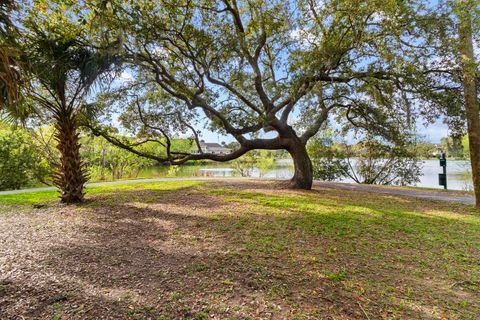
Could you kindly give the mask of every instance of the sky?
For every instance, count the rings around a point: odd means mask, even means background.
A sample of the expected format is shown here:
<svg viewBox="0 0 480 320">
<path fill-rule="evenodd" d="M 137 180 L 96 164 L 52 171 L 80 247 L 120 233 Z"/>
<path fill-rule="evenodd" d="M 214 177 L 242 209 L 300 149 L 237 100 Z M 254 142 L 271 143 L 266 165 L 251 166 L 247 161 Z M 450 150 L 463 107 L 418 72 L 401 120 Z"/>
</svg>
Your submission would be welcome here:
<svg viewBox="0 0 480 320">
<path fill-rule="evenodd" d="M 417 124 L 417 134 L 426 141 L 432 143 L 438 144 L 441 139 L 448 136 L 449 132 L 447 125 L 445 125 L 441 119 L 434 123 L 426 125 L 422 119 L 418 119 Z M 216 143 L 226 142 L 226 143 L 234 141 L 234 138 L 230 136 L 220 135 L 218 133 L 212 132 L 204 128 L 204 125 L 200 125 L 196 127 L 201 133 L 201 139 L 202 139 L 208 142 L 218 142 Z M 429 0 L 425 2 L 431 5 L 437 4 L 438 0 Z M 478 42 L 476 43 L 475 50 L 477 54 L 480 54 L 480 50 Z M 130 74 L 126 73 L 122 74 L 122 78 L 131 78 Z M 347 142 L 354 142 L 351 137 L 347 138 Z M 122 79 L 127 81 L 131 79 L 129 79 Z"/>
<path fill-rule="evenodd" d="M 417 123 L 417 134 L 422 137 L 425 141 L 436 144 L 439 144 L 441 139 L 448 136 L 449 133 L 447 125 L 445 125 L 440 119 L 435 124 L 425 125 L 421 119 Z M 213 142 L 220 143 L 224 142 L 229 143 L 235 140 L 230 136 L 224 136 L 217 133 L 206 130 L 202 128 L 198 128 L 201 130 L 201 138 L 207 142 Z M 351 137 L 347 137 L 347 142 L 351 144 L 355 140 Z"/>
<path fill-rule="evenodd" d="M 416 123 L 417 133 L 421 138 L 428 142 L 436 144 L 440 143 L 441 139 L 449 135 L 448 125 L 444 124 L 442 119 L 437 120 L 434 124 L 425 124 L 425 121 L 421 118 L 419 118 Z M 197 131 L 200 131 L 200 138 L 206 142 L 210 142 L 223 143 L 221 142 L 229 143 L 235 141 L 233 137 L 229 135 L 220 135 L 219 133 L 210 131 L 205 128 L 206 121 L 205 121 L 196 126 Z M 121 75 L 117 79 L 121 82 L 127 82 L 133 80 L 133 76 L 127 71 L 123 71 Z M 351 136 L 347 136 L 346 139 L 348 143 L 354 143 L 355 139 Z M 120 124 L 116 121 L 113 121 L 118 125 Z"/>
<path fill-rule="evenodd" d="M 447 125 L 446 125 L 439 120 L 434 124 L 427 126 L 421 125 L 423 124 L 417 125 L 417 130 L 418 134 L 425 136 L 425 140 L 429 142 L 437 144 L 440 143 L 440 139 L 444 137 L 447 137 L 449 133 Z"/>
</svg>

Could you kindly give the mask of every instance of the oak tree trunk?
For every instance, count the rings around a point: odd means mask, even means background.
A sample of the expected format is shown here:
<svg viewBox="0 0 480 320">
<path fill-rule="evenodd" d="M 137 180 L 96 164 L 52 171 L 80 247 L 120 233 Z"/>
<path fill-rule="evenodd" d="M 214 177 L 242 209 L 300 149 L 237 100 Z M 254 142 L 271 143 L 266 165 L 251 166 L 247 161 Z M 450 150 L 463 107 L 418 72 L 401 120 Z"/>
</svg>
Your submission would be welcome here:
<svg viewBox="0 0 480 320">
<path fill-rule="evenodd" d="M 292 146 L 288 150 L 288 151 L 292 157 L 294 164 L 294 175 L 290 181 L 289 186 L 295 189 L 301 189 L 310 190 L 312 187 L 313 179 L 313 175 L 312 164 L 309 156 L 307 152 L 306 147 L 303 143 L 298 140 L 294 142 Z"/>
<path fill-rule="evenodd" d="M 78 126 L 75 115 L 65 110 L 56 116 L 56 120 L 55 127 L 57 131 L 56 135 L 57 147 L 60 153 L 60 160 L 57 166 L 54 176 L 54 184 L 60 189 L 61 197 L 61 201 L 65 203 L 75 203 L 84 201 L 84 185 L 87 180 L 87 176 L 86 171 L 80 157 L 80 144 L 79 139 Z"/>
<path fill-rule="evenodd" d="M 460 53 L 462 58 L 463 78 L 465 104 L 467 119 L 468 133 L 470 148 L 470 158 L 471 162 L 473 183 L 476 200 L 476 206 L 480 208 L 480 120 L 475 79 L 475 70 L 472 35 L 472 23 L 470 13 L 466 4 L 467 1 L 462 1 L 463 7 L 460 11 L 459 18 Z"/>
</svg>

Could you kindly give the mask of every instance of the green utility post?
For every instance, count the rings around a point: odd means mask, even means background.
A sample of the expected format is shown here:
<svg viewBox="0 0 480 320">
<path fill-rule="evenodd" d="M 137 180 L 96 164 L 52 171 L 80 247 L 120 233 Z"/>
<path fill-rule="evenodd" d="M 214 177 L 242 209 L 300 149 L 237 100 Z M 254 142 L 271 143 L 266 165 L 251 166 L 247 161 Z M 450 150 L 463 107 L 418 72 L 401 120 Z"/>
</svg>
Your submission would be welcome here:
<svg viewBox="0 0 480 320">
<path fill-rule="evenodd" d="M 446 156 L 445 152 L 442 152 L 440 160 L 440 165 L 443 169 L 443 173 L 440 173 L 439 176 L 439 185 L 443 185 L 445 190 L 447 189 L 447 174 L 446 169 L 447 163 Z"/>
</svg>

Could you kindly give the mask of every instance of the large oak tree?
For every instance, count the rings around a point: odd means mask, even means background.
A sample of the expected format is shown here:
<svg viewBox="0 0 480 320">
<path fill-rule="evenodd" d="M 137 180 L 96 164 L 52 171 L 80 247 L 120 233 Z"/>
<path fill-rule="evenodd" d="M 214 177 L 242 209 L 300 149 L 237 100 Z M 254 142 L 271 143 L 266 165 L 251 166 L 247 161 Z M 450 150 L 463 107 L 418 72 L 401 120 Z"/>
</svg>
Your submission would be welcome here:
<svg viewBox="0 0 480 320">
<path fill-rule="evenodd" d="M 254 149 L 285 149 L 291 154 L 296 169 L 290 185 L 295 188 L 310 189 L 312 185 L 312 167 L 305 145 L 326 123 L 329 117 L 378 133 L 389 139 L 399 138 L 399 132 L 414 119 L 413 101 L 425 101 L 424 89 L 430 82 L 426 75 L 432 48 L 426 33 L 439 18 L 419 1 L 325 1 L 303 0 L 294 1 L 234 0 L 210 1 L 205 0 L 185 1 L 157 1 L 106 1 L 102 7 L 107 28 L 123 31 L 126 67 L 135 79 L 116 92 L 117 104 L 135 116 L 128 117 L 127 126 L 143 133 L 158 134 L 166 143 L 168 156 L 142 154 L 150 158 L 180 164 L 190 160 L 208 159 L 218 161 L 233 160 Z M 198 144 L 198 151 L 190 154 L 176 153 L 170 148 L 169 135 L 173 126 L 195 129 L 185 118 L 194 115 L 207 117 L 211 129 L 233 136 L 240 147 L 225 155 L 205 153 Z M 107 134 L 97 126 L 91 125 L 92 129 L 116 144 L 139 154 L 138 150 Z M 428 103 L 441 103 L 439 98 Z M 301 126 L 293 126 L 301 118 Z M 198 135 L 192 130 L 196 142 Z"/>
</svg>

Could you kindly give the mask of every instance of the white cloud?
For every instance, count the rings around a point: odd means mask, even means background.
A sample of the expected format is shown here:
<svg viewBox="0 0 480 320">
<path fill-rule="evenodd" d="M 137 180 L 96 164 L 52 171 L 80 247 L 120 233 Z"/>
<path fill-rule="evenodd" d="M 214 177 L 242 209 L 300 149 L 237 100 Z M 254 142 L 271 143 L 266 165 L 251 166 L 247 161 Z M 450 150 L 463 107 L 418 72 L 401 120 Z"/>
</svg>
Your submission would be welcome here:
<svg viewBox="0 0 480 320">
<path fill-rule="evenodd" d="M 317 37 L 310 31 L 298 28 L 293 30 L 290 33 L 290 38 L 295 41 L 298 41 L 302 47 L 307 48 L 311 47 L 313 43 L 317 42 Z"/>
<path fill-rule="evenodd" d="M 150 50 L 150 53 L 154 56 L 158 58 L 165 58 L 169 56 L 169 52 L 164 48 L 160 46 L 155 46 L 154 48 Z"/>
<path fill-rule="evenodd" d="M 387 16 L 386 18 L 385 14 L 378 12 L 374 12 L 371 16 L 370 18 L 370 22 L 379 24 L 383 22 L 383 21 L 387 19 Z"/>
<path fill-rule="evenodd" d="M 477 62 L 480 62 L 480 39 L 475 40 L 477 41 L 474 40 L 473 44 L 474 54 L 476 58 Z"/>
<path fill-rule="evenodd" d="M 440 120 L 432 124 L 425 125 L 420 122 L 422 121 L 417 121 L 417 132 L 422 136 L 429 142 L 434 143 L 440 143 L 441 138 L 447 137 L 449 133 L 448 126 L 445 124 Z"/>
<path fill-rule="evenodd" d="M 134 80 L 133 76 L 129 71 L 125 70 L 124 69 L 118 78 L 119 81 L 126 82 L 130 82 Z"/>
</svg>

